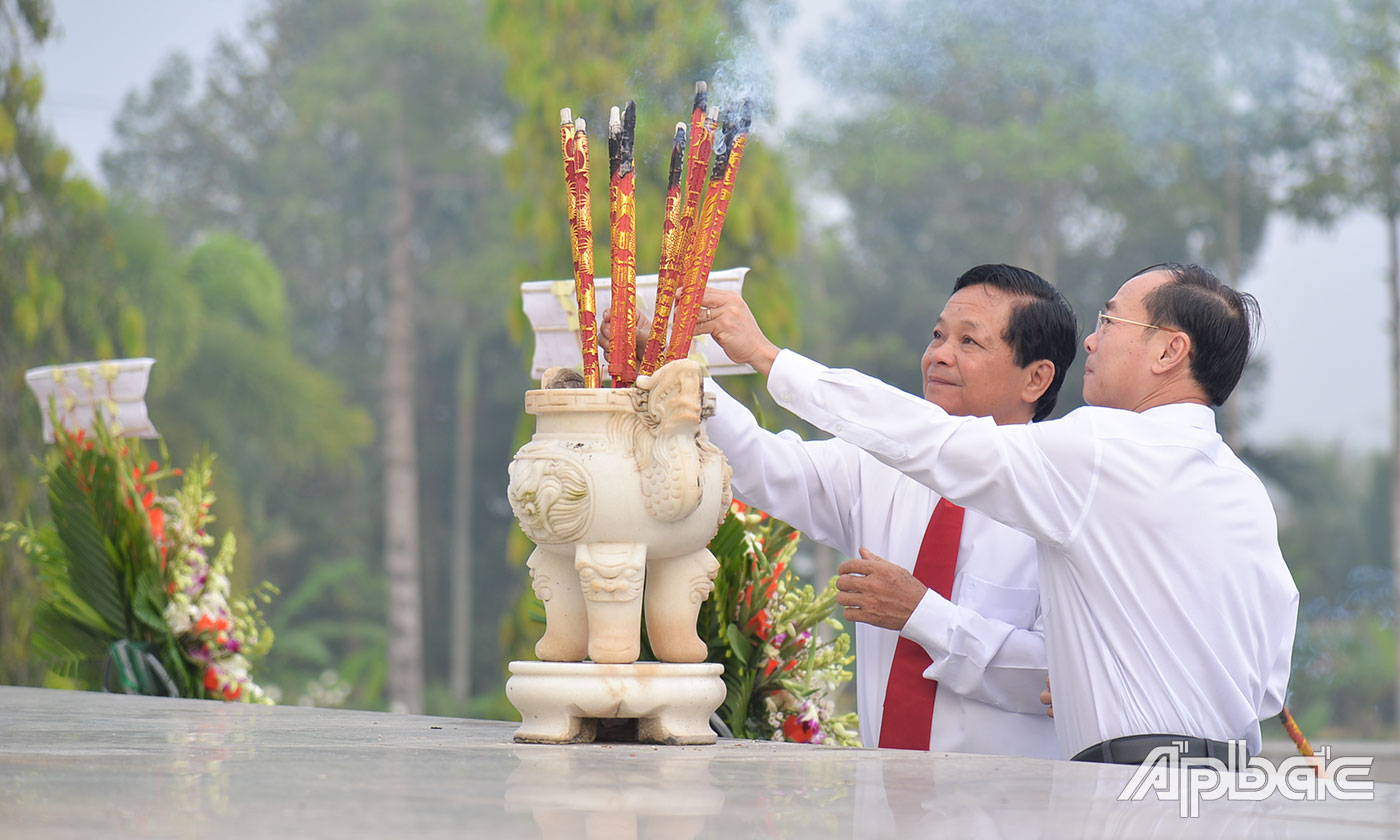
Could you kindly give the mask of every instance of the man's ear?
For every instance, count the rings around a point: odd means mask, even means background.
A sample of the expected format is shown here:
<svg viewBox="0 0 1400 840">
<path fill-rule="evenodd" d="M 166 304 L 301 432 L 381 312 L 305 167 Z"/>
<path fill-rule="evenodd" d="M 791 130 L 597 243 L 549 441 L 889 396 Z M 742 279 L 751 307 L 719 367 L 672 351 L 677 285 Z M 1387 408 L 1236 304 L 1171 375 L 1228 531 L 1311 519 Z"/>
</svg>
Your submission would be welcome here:
<svg viewBox="0 0 1400 840">
<path fill-rule="evenodd" d="M 1153 372 L 1159 374 L 1169 373 L 1179 369 L 1189 370 L 1192 345 L 1190 337 L 1186 332 L 1172 331 L 1168 341 L 1153 364 Z"/>
<path fill-rule="evenodd" d="M 1025 376 L 1021 398 L 1027 405 L 1033 405 L 1037 402 L 1050 386 L 1054 378 L 1055 370 L 1054 363 L 1046 359 L 1041 359 L 1030 364 L 1023 369 Z"/>
</svg>

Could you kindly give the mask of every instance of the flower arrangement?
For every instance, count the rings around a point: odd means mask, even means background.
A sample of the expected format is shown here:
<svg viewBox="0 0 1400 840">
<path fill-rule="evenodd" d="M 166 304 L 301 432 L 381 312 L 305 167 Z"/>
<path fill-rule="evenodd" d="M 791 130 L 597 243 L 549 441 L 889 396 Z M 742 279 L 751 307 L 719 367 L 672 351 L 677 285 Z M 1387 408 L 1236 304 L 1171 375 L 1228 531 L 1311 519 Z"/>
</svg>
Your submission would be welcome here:
<svg viewBox="0 0 1400 840">
<path fill-rule="evenodd" d="M 735 737 L 851 746 L 859 744 L 855 712 L 836 716 L 831 694 L 853 676 L 846 666 L 853 662 L 850 637 L 832 615 L 836 608 L 835 579 L 830 580 L 819 594 L 811 585 L 799 586 L 790 566 L 801 535 L 789 526 L 736 501 L 709 547 L 720 562 L 713 595 L 705 602 L 699 617 L 699 634 L 710 642 L 709 661 L 724 664 L 727 696 L 718 714 Z M 823 623 L 839 632 L 824 641 L 817 632 Z"/>
<path fill-rule="evenodd" d="M 226 535 L 211 560 L 207 551 L 215 544 L 206 527 L 211 523 L 213 455 L 200 455 L 186 471 L 144 459 L 140 445 L 124 443 L 99 415 L 90 438 L 84 430 L 55 429 L 57 446 L 47 456 L 46 477 L 52 522 L 37 528 L 32 522 L 0 524 L 0 541 L 13 539 L 37 568 L 44 594 L 35 612 L 35 648 L 57 674 L 80 686 L 138 693 L 265 703 L 272 702 L 251 677 L 251 662 L 270 650 L 274 637 L 256 604 L 269 601 L 276 588 L 265 582 L 248 596 L 231 598 L 229 578 L 236 546 L 233 534 Z M 162 482 L 178 479 L 182 482 L 172 495 L 160 495 Z"/>
</svg>

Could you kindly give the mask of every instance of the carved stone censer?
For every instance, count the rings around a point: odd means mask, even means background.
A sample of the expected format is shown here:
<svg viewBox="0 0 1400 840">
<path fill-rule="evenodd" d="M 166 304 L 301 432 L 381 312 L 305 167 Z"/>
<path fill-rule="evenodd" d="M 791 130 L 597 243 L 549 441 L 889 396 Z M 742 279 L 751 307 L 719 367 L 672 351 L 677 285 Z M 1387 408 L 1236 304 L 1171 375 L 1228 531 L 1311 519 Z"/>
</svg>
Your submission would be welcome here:
<svg viewBox="0 0 1400 840">
<path fill-rule="evenodd" d="M 696 744 L 716 741 L 707 721 L 725 697 L 721 665 L 704 662 L 708 646 L 695 632 L 699 608 L 712 589 L 718 563 L 706 547 L 730 506 L 730 469 L 721 452 L 706 437 L 700 420 L 714 411 L 713 395 L 703 395 L 701 366 L 693 360 L 677 360 L 638 380 L 635 388 L 548 388 L 526 392 L 526 412 L 537 417 L 535 436 L 518 451 L 510 467 L 509 501 L 524 531 L 537 545 L 528 562 L 535 592 L 545 605 L 546 631 L 534 649 L 540 662 L 512 662 L 506 694 L 523 716 L 516 741 L 562 743 L 595 740 L 601 720 L 636 720 L 636 739 L 651 743 Z M 638 662 L 643 615 L 650 645 L 660 662 Z"/>
</svg>

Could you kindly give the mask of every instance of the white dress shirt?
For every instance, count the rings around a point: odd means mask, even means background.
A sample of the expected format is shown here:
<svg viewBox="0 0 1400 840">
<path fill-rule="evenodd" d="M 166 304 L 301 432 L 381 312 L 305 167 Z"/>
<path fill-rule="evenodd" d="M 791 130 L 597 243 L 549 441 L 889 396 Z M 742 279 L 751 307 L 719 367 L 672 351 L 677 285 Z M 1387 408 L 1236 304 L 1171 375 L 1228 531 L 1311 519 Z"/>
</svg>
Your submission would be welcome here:
<svg viewBox="0 0 1400 840">
<path fill-rule="evenodd" d="M 951 601 L 929 589 L 901 632 L 924 647 L 933 661 L 923 677 L 939 682 L 932 719 L 930 750 L 1055 758 L 1058 754 L 1053 723 L 1038 700 L 1046 679 L 1046 656 L 1036 577 L 1036 546 L 1032 538 L 969 511 L 964 519 Z M 762 429 L 743 405 L 709 381 L 705 388 L 717 393 L 717 413 L 707 421 L 707 437 L 724 451 L 733 470 L 734 496 L 792 525 L 808 537 L 853 558 L 861 545 L 911 572 L 939 495 L 841 440 L 805 442 L 790 430 L 777 435 Z M 888 676 L 899 633 L 859 622 L 855 625 L 857 702 L 863 744 L 877 747 Z"/>
<path fill-rule="evenodd" d="M 1061 419 L 1022 426 L 997 426 L 988 419 L 952 417 L 936 406 L 852 370 L 832 370 L 785 350 L 774 363 L 767 386 L 780 404 L 971 510 L 977 510 L 1039 540 L 1039 574 L 1060 751 L 1066 758 L 1109 738 L 1139 734 L 1177 734 L 1221 740 L 1245 739 L 1252 754 L 1260 750 L 1259 720 L 1279 713 L 1286 691 L 1299 595 L 1279 549 L 1275 514 L 1264 487 L 1216 433 L 1212 409 L 1198 404 L 1171 404 L 1140 412 L 1084 407 Z"/>
</svg>

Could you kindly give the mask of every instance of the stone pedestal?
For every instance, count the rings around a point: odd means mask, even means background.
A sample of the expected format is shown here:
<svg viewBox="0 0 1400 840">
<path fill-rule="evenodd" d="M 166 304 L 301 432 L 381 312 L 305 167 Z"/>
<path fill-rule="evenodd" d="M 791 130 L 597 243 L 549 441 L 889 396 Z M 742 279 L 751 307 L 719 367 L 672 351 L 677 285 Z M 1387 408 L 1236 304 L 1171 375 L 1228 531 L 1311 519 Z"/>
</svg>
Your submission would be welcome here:
<svg viewBox="0 0 1400 840">
<path fill-rule="evenodd" d="M 654 744 L 685 745 L 714 744 L 717 737 L 709 725 L 709 716 L 724 700 L 723 666 L 712 663 L 689 664 L 640 662 L 629 665 L 517 661 L 508 665 L 512 675 L 506 685 L 507 697 L 522 714 L 522 722 L 513 739 L 523 743 L 575 743 L 595 741 L 602 730 L 611 730 L 613 738 Z M 627 724 L 617 727 L 608 725 L 615 721 Z"/>
</svg>

